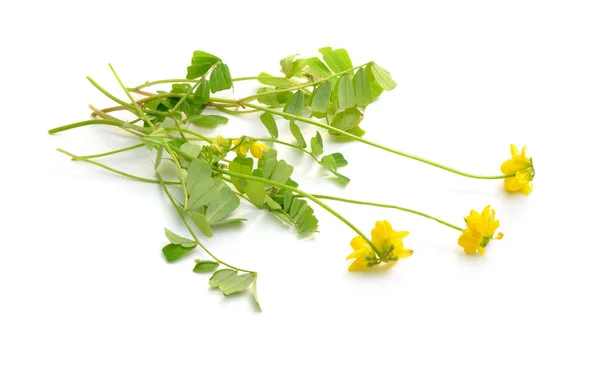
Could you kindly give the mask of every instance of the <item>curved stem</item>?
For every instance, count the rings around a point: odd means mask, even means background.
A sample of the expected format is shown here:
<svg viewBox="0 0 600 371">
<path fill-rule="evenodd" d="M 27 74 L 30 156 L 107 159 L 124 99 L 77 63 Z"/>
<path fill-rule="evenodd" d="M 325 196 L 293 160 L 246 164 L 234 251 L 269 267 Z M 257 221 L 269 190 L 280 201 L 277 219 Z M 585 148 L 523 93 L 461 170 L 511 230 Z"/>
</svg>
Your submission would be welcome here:
<svg viewBox="0 0 600 371">
<path fill-rule="evenodd" d="M 321 199 L 326 199 L 343 202 L 355 204 L 372 206 L 376 207 L 385 208 L 395 209 L 418 215 L 438 222 L 449 227 L 459 231 L 461 231 L 464 229 L 445 221 L 422 212 L 407 208 L 394 205 L 377 203 L 371 202 L 354 200 L 348 199 L 332 196 L 325 195 L 313 194 L 314 197 Z"/>
<path fill-rule="evenodd" d="M 101 163 L 77 156 L 70 153 L 62 149 L 58 148 L 57 151 L 70 156 L 72 160 L 85 162 L 105 169 L 109 171 L 128 178 L 147 183 L 156 183 L 154 184 L 161 183 L 154 179 L 145 178 L 136 176 L 116 169 L 110 167 Z M 165 183 L 171 185 L 180 185 L 179 182 L 166 181 Z"/>
<path fill-rule="evenodd" d="M 77 159 L 80 160 L 85 159 L 89 159 L 103 157 L 111 155 L 128 151 L 143 147 L 144 147 L 144 143 L 140 143 L 135 145 L 115 150 L 107 152 L 97 154 L 82 156 L 77 156 Z"/>
<path fill-rule="evenodd" d="M 179 79 L 169 79 L 159 80 L 147 82 L 138 86 L 134 88 L 129 88 L 128 91 L 134 92 L 153 85 L 173 83 L 197 83 L 201 79 L 186 79 L 183 78 Z M 232 82 L 251 80 L 258 80 L 264 77 L 258 76 L 250 76 L 248 77 L 244 77 L 232 78 Z M 274 79 L 289 80 L 284 77 L 273 77 L 267 77 L 270 79 Z"/>
<path fill-rule="evenodd" d="M 363 237 L 376 252 L 378 251 L 369 238 L 349 221 L 330 207 L 312 195 L 294 187 L 267 179 L 234 172 L 216 167 L 212 167 L 213 171 L 239 178 L 249 180 L 256 181 L 261 183 L 270 185 L 296 193 L 309 199 L 336 217 L 354 231 L 360 236 Z"/>
<path fill-rule="evenodd" d="M 248 272 L 246 273 L 256 274 L 256 272 L 235 267 L 219 259 L 204 246 L 197 237 L 181 210 L 166 187 L 166 182 L 163 181 L 158 171 L 156 175 L 164 191 L 167 196 L 179 215 L 186 227 L 196 243 L 210 256 L 217 262 L 222 265 L 226 266 L 237 271 Z"/>
<path fill-rule="evenodd" d="M 64 131 L 72 129 L 86 126 L 99 124 L 100 125 L 117 126 L 115 127 L 125 128 L 138 131 L 142 133 L 148 133 L 149 131 L 148 129 L 141 127 L 125 122 L 121 121 L 103 120 L 89 120 L 62 126 L 48 130 L 48 134 L 53 134 Z"/>
<path fill-rule="evenodd" d="M 476 175 L 460 171 L 432 161 L 413 155 L 393 149 L 346 132 L 332 126 L 328 126 L 319 122 L 310 119 L 276 110 L 250 103 L 244 103 L 245 106 L 257 109 L 287 118 L 287 119 L 304 122 L 320 128 L 340 134 L 355 140 L 386 151 L 422 162 L 442 169 L 466 177 L 478 179 L 501 179 L 513 177 L 516 175 L 515 174 L 488 176 Z"/>
</svg>

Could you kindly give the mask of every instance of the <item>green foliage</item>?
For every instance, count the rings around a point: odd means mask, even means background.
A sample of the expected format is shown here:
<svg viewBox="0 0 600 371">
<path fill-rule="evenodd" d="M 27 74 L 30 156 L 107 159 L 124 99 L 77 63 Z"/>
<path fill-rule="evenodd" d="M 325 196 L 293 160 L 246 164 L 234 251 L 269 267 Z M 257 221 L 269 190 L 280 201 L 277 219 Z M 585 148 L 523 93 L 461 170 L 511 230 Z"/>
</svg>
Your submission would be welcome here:
<svg viewBox="0 0 600 371">
<path fill-rule="evenodd" d="M 321 165 L 325 167 L 328 171 L 335 175 L 339 181 L 346 185 L 350 180 L 349 178 L 337 172 L 338 168 L 342 167 L 347 165 L 348 163 L 345 159 L 341 153 L 335 153 L 328 155 L 321 157 Z"/>
<path fill-rule="evenodd" d="M 187 79 L 194 79 L 200 77 L 204 75 L 216 64 L 222 62 L 219 58 L 211 54 L 201 51 L 195 51 L 191 61 L 191 65 L 187 69 Z"/>
<path fill-rule="evenodd" d="M 188 117 L 186 121 L 200 127 L 214 127 L 220 124 L 225 124 L 228 122 L 228 118 L 223 116 L 217 115 L 203 115 L 199 114 L 197 115 L 193 115 Z"/>
<path fill-rule="evenodd" d="M 301 116 L 302 114 L 303 109 L 304 105 L 304 93 L 302 90 L 298 90 L 294 95 L 291 100 L 287 103 L 284 109 L 284 112 L 297 116 Z"/>
<path fill-rule="evenodd" d="M 353 66 L 350 57 L 345 49 L 338 49 L 334 50 L 330 47 L 324 47 L 319 49 L 319 51 L 323 56 L 324 61 L 326 62 L 330 69 L 336 73 L 343 72 L 352 68 Z"/>
<path fill-rule="evenodd" d="M 211 272 L 218 268 L 219 267 L 219 263 L 213 261 L 205 260 L 195 260 L 195 265 L 193 269 L 193 272 L 198 273 L 206 273 Z"/>
<path fill-rule="evenodd" d="M 289 78 L 296 75 L 300 73 L 301 70 L 305 67 L 307 63 L 305 59 L 298 59 L 294 60 L 297 54 L 288 56 L 280 61 L 281 67 L 281 72 L 283 72 L 286 78 Z"/>
<path fill-rule="evenodd" d="M 289 91 L 279 92 L 275 88 L 267 87 L 260 87 L 257 92 L 259 94 L 268 93 L 270 94 L 260 95 L 257 98 L 258 102 L 270 107 L 279 107 L 288 103 L 294 95 L 294 93 Z"/>
<path fill-rule="evenodd" d="M 352 81 L 354 89 L 354 93 L 356 105 L 361 107 L 365 107 L 373 102 L 375 98 L 374 93 L 370 85 L 370 81 L 367 73 L 364 68 L 360 68 L 356 73 Z"/>
<path fill-rule="evenodd" d="M 194 93 L 193 98 L 194 103 L 202 105 L 204 105 L 209 102 L 210 98 L 210 92 L 209 83 L 204 76 L 201 80 L 201 82 L 196 89 Z"/>
<path fill-rule="evenodd" d="M 185 248 L 192 248 L 196 246 L 196 242 L 192 240 L 182 237 L 178 235 L 166 228 L 164 228 L 165 234 L 168 240 L 173 244 L 179 245 Z"/>
<path fill-rule="evenodd" d="M 294 84 L 291 82 L 284 79 L 275 77 L 269 74 L 263 72 L 258 75 L 259 77 L 258 81 L 263 84 L 271 86 L 278 88 L 288 88 L 293 86 Z"/>
<path fill-rule="evenodd" d="M 184 247 L 178 244 L 171 243 L 163 247 L 162 251 L 167 261 L 170 262 L 176 261 L 193 250 L 195 247 Z"/>
<path fill-rule="evenodd" d="M 224 63 L 220 63 L 215 67 L 211 73 L 209 83 L 210 91 L 213 93 L 224 90 L 232 88 L 232 80 L 228 66 Z"/>
<path fill-rule="evenodd" d="M 328 106 L 330 102 L 332 89 L 332 85 L 330 81 L 325 81 L 317 87 L 313 95 L 311 102 L 311 110 L 313 115 L 317 117 L 323 117 L 326 115 Z"/>
<path fill-rule="evenodd" d="M 369 69 L 378 85 L 383 89 L 389 91 L 394 89 L 397 85 L 393 80 L 390 73 L 385 69 L 384 69 L 373 62 L 366 67 Z"/>
<path fill-rule="evenodd" d="M 278 136 L 278 129 L 274 118 L 272 114 L 268 112 L 264 112 L 260 117 L 261 121 L 268 131 L 270 136 L 273 138 L 277 138 Z"/>
<path fill-rule="evenodd" d="M 317 132 L 315 136 L 316 137 L 311 138 L 311 150 L 314 155 L 318 156 L 322 154 L 323 152 L 323 141 L 321 136 L 319 132 Z"/>
<path fill-rule="evenodd" d="M 305 60 L 307 64 L 305 69 L 308 73 L 310 75 L 315 79 L 322 79 L 331 76 L 332 74 L 328 67 L 317 57 L 313 57 Z"/>
<path fill-rule="evenodd" d="M 336 113 L 331 123 L 331 126 L 344 131 L 348 131 L 358 125 L 362 119 L 363 115 L 356 107 L 352 107 L 343 111 Z M 338 133 L 332 132 L 333 135 L 339 135 Z"/>
<path fill-rule="evenodd" d="M 349 74 L 344 74 L 340 79 L 336 87 L 339 109 L 344 110 L 355 106 L 355 101 L 354 90 L 351 78 Z"/>
<path fill-rule="evenodd" d="M 293 197 L 292 193 L 288 191 L 282 192 L 283 198 L 278 203 L 280 207 L 276 208 L 270 207 L 271 212 L 283 221 L 295 227 L 299 234 L 306 234 L 318 232 L 318 220 L 314 215 L 314 211 L 305 200 Z"/>
<path fill-rule="evenodd" d="M 290 121 L 289 126 L 290 124 L 290 129 L 292 134 L 298 143 L 298 145 L 302 148 L 306 148 L 307 145 L 302 133 L 299 127 L 294 121 Z"/>
<path fill-rule="evenodd" d="M 196 159 L 191 162 L 191 164 L 188 169 L 188 172 L 186 180 L 186 187 L 189 194 L 188 203 L 188 209 L 196 209 L 205 206 L 219 198 L 219 192 L 212 177 L 212 170 L 200 161 Z"/>
<path fill-rule="evenodd" d="M 240 274 L 236 271 L 232 269 L 221 269 L 223 270 L 216 271 L 210 279 L 209 282 L 210 287 L 217 288 L 223 292 L 223 294 L 227 296 L 236 293 L 242 292 L 255 281 L 256 274 L 246 273 Z"/>
</svg>

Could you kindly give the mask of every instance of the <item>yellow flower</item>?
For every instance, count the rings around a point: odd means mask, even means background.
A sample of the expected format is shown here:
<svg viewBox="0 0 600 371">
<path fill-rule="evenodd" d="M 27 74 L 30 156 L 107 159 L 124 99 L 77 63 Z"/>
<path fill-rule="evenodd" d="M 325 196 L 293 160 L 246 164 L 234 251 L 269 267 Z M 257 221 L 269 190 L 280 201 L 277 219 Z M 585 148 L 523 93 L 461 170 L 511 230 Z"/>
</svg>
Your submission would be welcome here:
<svg viewBox="0 0 600 371">
<path fill-rule="evenodd" d="M 356 259 L 349 267 L 349 271 L 362 270 L 384 262 L 385 263 L 394 261 L 411 256 L 414 252 L 409 249 L 405 249 L 403 243 L 403 238 L 407 236 L 409 232 L 401 231 L 393 231 L 391 224 L 387 221 L 378 221 L 371 233 L 371 241 L 376 249 L 375 251 L 368 242 L 362 236 L 357 236 L 351 240 L 350 246 L 355 250 L 346 259 Z"/>
<path fill-rule="evenodd" d="M 269 149 L 270 147 L 264 144 L 255 141 L 251 143 L 250 150 L 250 151 L 253 157 L 257 158 L 258 159 L 262 158 L 263 153 L 263 149 Z"/>
<path fill-rule="evenodd" d="M 249 145 L 245 138 L 241 138 L 243 139 L 237 139 L 233 141 L 233 145 L 238 156 L 246 157 L 248 151 Z"/>
<path fill-rule="evenodd" d="M 463 247 L 466 253 L 471 254 L 477 252 L 481 255 L 485 255 L 485 248 L 492 239 L 501 239 L 504 235 L 499 232 L 496 238 L 494 238 L 494 234 L 500 225 L 499 221 L 495 219 L 495 211 L 489 205 L 484 208 L 481 214 L 474 210 L 471 210 L 470 215 L 464 218 L 467 226 L 458 240 L 458 244 Z"/>
<path fill-rule="evenodd" d="M 511 152 L 512 158 L 504 162 L 501 167 L 502 174 L 515 174 L 515 177 L 505 178 L 504 180 L 505 192 L 521 192 L 527 195 L 532 192 L 533 186 L 531 182 L 534 178 L 535 172 L 531 158 L 527 158 L 526 153 L 526 146 L 523 147 L 521 153 L 519 153 L 518 148 L 513 144 L 511 144 Z"/>
</svg>

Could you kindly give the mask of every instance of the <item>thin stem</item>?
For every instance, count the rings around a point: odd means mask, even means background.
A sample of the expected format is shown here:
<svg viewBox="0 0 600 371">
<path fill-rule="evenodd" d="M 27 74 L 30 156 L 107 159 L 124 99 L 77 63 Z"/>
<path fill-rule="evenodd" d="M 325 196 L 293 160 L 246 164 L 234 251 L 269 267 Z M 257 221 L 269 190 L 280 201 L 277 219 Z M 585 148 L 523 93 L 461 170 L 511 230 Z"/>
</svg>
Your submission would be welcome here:
<svg viewBox="0 0 600 371">
<path fill-rule="evenodd" d="M 214 171 L 231 176 L 243 179 L 255 181 L 274 186 L 299 194 L 309 199 L 336 217 L 354 231 L 360 236 L 363 237 L 376 252 L 378 251 L 368 237 L 349 221 L 330 207 L 312 195 L 294 187 L 267 179 L 234 172 L 216 167 L 211 167 Z"/>
<path fill-rule="evenodd" d="M 89 120 L 75 123 L 62 126 L 48 130 L 48 134 L 53 134 L 64 131 L 76 128 L 92 125 L 104 125 L 120 127 L 138 131 L 142 133 L 148 133 L 149 131 L 148 129 L 136 126 L 126 122 L 121 121 L 101 120 Z"/>
<path fill-rule="evenodd" d="M 58 148 L 57 151 L 70 156 L 72 160 L 85 162 L 105 169 L 109 171 L 131 179 L 132 179 L 147 183 L 156 183 L 154 184 L 161 183 L 154 179 L 145 178 L 136 176 L 116 169 L 110 167 L 101 163 L 84 158 L 74 155 L 62 149 Z M 180 185 L 179 182 L 166 181 L 165 183 L 171 185 Z"/>
<path fill-rule="evenodd" d="M 110 107 L 100 111 L 105 112 L 110 112 L 123 110 L 127 110 L 131 112 L 135 113 L 136 110 L 134 106 L 126 102 L 121 100 L 110 93 L 102 87 L 90 77 L 88 75 L 87 79 L 90 83 L 106 96 L 110 99 L 119 104 L 119 106 Z M 144 111 L 149 114 L 161 116 L 168 116 L 168 113 L 154 110 L 145 109 Z"/>
<path fill-rule="evenodd" d="M 256 274 L 256 272 L 235 267 L 219 259 L 204 246 L 197 237 L 193 230 L 189 224 L 185 216 L 173 198 L 166 186 L 167 182 L 163 181 L 158 171 L 156 175 L 158 180 L 167 196 L 179 215 L 186 227 L 196 243 L 210 256 L 217 262 L 221 264 L 237 271 L 248 272 L 246 273 Z"/>
<path fill-rule="evenodd" d="M 178 170 L 182 188 L 183 188 L 184 198 L 184 210 L 188 210 L 188 203 L 189 195 L 186 184 L 181 165 L 177 158 L 175 154 L 172 150 L 169 145 L 165 145 L 163 146 L 171 156 Z"/>
<path fill-rule="evenodd" d="M 97 158 L 102 157 L 109 156 L 114 154 L 121 153 L 139 148 L 143 147 L 144 145 L 145 144 L 142 143 L 138 144 L 123 148 L 107 152 L 97 154 L 82 156 L 77 156 L 77 160 L 88 159 Z"/>
<path fill-rule="evenodd" d="M 192 135 L 198 138 L 203 141 L 210 143 L 213 141 L 209 138 L 203 135 L 198 133 L 191 130 L 178 127 L 166 126 L 162 126 L 163 129 L 167 131 L 175 131 Z"/>
<path fill-rule="evenodd" d="M 245 102 L 250 101 L 262 96 L 273 94 L 277 94 L 282 92 L 293 91 L 316 85 L 328 80 L 332 79 L 350 72 L 368 65 L 371 62 L 369 62 L 335 74 L 331 76 L 315 81 L 302 84 L 292 87 L 284 89 L 280 89 L 259 93 L 242 98 L 237 101 L 242 104 Z"/>
<path fill-rule="evenodd" d="M 317 127 L 337 133 L 377 148 L 425 163 L 442 169 L 462 176 L 478 179 L 501 179 L 513 177 L 516 175 L 514 174 L 491 176 L 485 176 L 470 174 L 446 166 L 420 157 L 396 150 L 362 138 L 339 129 L 332 126 L 328 126 L 319 122 L 310 119 L 276 110 L 250 103 L 244 103 L 245 106 L 257 109 L 287 118 L 291 120 L 301 121 Z"/>
<path fill-rule="evenodd" d="M 314 159 L 314 161 L 318 163 L 318 164 L 322 164 L 319 160 L 313 153 L 298 145 L 297 145 L 276 139 L 272 138 L 255 138 L 255 140 L 265 142 L 270 142 L 275 143 L 294 148 L 301 151 L 305 153 Z"/>
<path fill-rule="evenodd" d="M 172 83 L 196 83 L 202 79 L 185 79 L 169 79 L 159 80 L 147 82 L 134 88 L 127 89 L 132 92 L 136 92 L 141 89 L 154 85 Z M 250 76 L 248 77 L 243 77 L 233 78 L 232 81 L 233 82 L 251 80 L 258 80 L 264 77 L 258 76 Z M 289 80 L 284 77 L 269 77 L 269 79 L 274 79 Z"/>
<path fill-rule="evenodd" d="M 128 97 L 133 105 L 135 109 L 138 113 L 140 118 L 143 118 L 146 123 L 152 128 L 156 127 L 155 126 L 146 116 L 131 94 L 127 89 L 123 83 L 115 70 L 111 64 L 109 63 L 108 65 L 119 84 L 125 92 Z"/>
<path fill-rule="evenodd" d="M 394 205 L 377 203 L 365 201 L 352 200 L 339 197 L 324 195 L 314 194 L 311 196 L 321 199 L 326 199 L 343 202 L 355 204 L 372 206 L 377 207 L 395 209 L 418 215 L 438 222 L 449 227 L 459 231 L 461 231 L 464 229 L 445 221 L 422 212 L 407 208 L 399 206 Z"/>
</svg>

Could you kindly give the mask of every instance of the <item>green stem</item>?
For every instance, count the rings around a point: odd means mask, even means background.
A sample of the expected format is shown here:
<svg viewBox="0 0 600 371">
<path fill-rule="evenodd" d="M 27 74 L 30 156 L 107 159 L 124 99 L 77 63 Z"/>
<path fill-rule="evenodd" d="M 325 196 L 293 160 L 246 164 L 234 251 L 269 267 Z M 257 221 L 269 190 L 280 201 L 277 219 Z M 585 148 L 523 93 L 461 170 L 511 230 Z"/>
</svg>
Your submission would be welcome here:
<svg viewBox="0 0 600 371">
<path fill-rule="evenodd" d="M 134 88 L 127 89 L 132 92 L 154 85 L 172 83 L 197 83 L 201 79 L 165 79 L 163 80 L 158 80 L 145 83 Z M 233 78 L 232 81 L 233 82 L 251 80 L 257 80 L 263 78 L 259 76 L 251 76 L 247 77 L 243 77 Z M 269 79 L 274 79 L 289 80 L 284 77 L 269 77 Z"/>
<path fill-rule="evenodd" d="M 213 170 L 220 173 L 239 178 L 258 182 L 270 185 L 296 193 L 309 199 L 336 217 L 359 235 L 365 239 L 374 250 L 375 252 L 379 252 L 376 248 L 368 237 L 349 221 L 330 207 L 312 195 L 294 187 L 267 179 L 234 172 L 216 167 L 212 167 Z"/>
<path fill-rule="evenodd" d="M 131 94 L 124 85 L 113 66 L 109 63 L 109 67 L 117 81 L 126 94 L 130 100 L 133 106 L 137 112 L 139 117 L 144 119 L 145 122 L 152 128 L 156 127 L 155 126 L 146 116 Z"/>
<path fill-rule="evenodd" d="M 432 161 L 413 155 L 390 148 L 377 143 L 372 142 L 355 135 L 346 132 L 332 126 L 328 126 L 319 122 L 310 119 L 276 110 L 261 106 L 249 103 L 244 103 L 245 106 L 257 109 L 287 118 L 287 119 L 304 122 L 314 126 L 346 136 L 355 140 L 386 151 L 422 162 L 442 169 L 466 177 L 478 179 L 501 179 L 513 177 L 516 175 L 514 174 L 491 176 L 484 176 L 471 174 L 460 171 Z"/>
<path fill-rule="evenodd" d="M 156 175 L 164 191 L 167 196 L 179 215 L 181 219 L 196 243 L 210 256 L 217 262 L 222 265 L 226 266 L 237 271 L 240 271 L 253 274 L 257 274 L 256 272 L 235 267 L 219 259 L 204 246 L 197 237 L 193 230 L 189 224 L 185 216 L 177 204 L 166 186 L 167 183 L 163 181 L 158 171 Z"/>
<path fill-rule="evenodd" d="M 145 178 L 136 176 L 113 168 L 98 162 L 74 155 L 62 149 L 58 148 L 57 151 L 70 156 L 72 160 L 85 162 L 105 169 L 109 171 L 125 177 L 147 183 L 153 183 L 157 184 L 161 182 L 154 179 Z M 165 183 L 171 185 L 180 185 L 179 182 L 166 181 Z"/>
<path fill-rule="evenodd" d="M 107 152 L 97 154 L 82 156 L 77 156 L 77 159 L 80 160 L 85 159 L 89 159 L 103 157 L 111 155 L 128 151 L 143 147 L 144 147 L 144 143 L 140 143 L 135 145 L 115 150 Z"/>
<path fill-rule="evenodd" d="M 294 148 L 303 152 L 313 158 L 316 163 L 321 164 L 319 160 L 313 153 L 298 145 L 294 145 L 294 144 L 279 140 L 272 138 L 254 138 L 258 141 L 275 143 Z"/>
<path fill-rule="evenodd" d="M 354 200 L 338 197 L 325 195 L 313 194 L 314 197 L 321 199 L 326 199 L 343 202 L 355 204 L 372 206 L 377 207 L 395 209 L 418 215 L 438 222 L 449 227 L 459 231 L 461 231 L 464 229 L 445 221 L 422 212 L 407 208 L 394 205 L 377 203 L 371 202 Z"/>
<path fill-rule="evenodd" d="M 277 94 L 282 92 L 293 91 L 316 85 L 328 80 L 332 79 L 350 72 L 368 65 L 371 62 L 369 62 L 335 74 L 331 76 L 315 81 L 297 85 L 296 86 L 284 89 L 280 89 L 259 93 L 242 98 L 237 101 L 244 106 L 244 102 L 251 101 L 263 96 L 273 94 Z"/>
<path fill-rule="evenodd" d="M 184 198 L 184 210 L 188 210 L 188 203 L 189 195 L 186 184 L 184 175 L 183 174 L 183 170 L 180 163 L 177 158 L 175 154 L 170 147 L 170 146 L 165 144 L 163 147 L 164 147 L 171 156 L 178 170 L 182 188 L 183 188 Z"/>
<path fill-rule="evenodd" d="M 48 134 L 53 134 L 64 131 L 76 128 L 92 125 L 104 125 L 120 127 L 138 131 L 142 133 L 148 133 L 149 131 L 148 129 L 141 127 L 125 122 L 121 121 L 101 120 L 89 120 L 62 126 L 48 130 Z"/>
</svg>

